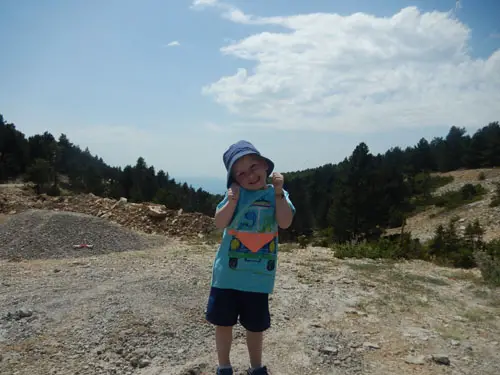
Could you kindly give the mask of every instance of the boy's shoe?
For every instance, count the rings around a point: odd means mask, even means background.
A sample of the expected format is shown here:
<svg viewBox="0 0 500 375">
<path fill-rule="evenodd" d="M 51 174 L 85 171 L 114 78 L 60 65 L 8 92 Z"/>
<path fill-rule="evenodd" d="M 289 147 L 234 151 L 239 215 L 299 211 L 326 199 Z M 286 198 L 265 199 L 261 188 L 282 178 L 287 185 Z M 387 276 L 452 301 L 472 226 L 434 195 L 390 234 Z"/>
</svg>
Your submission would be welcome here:
<svg viewBox="0 0 500 375">
<path fill-rule="evenodd" d="M 268 371 L 266 367 L 267 366 L 265 366 L 255 369 L 248 369 L 247 371 L 247 375 L 269 375 Z"/>
<path fill-rule="evenodd" d="M 233 369 L 231 368 L 222 368 L 224 369 L 217 368 L 217 370 L 216 374 L 219 375 L 233 375 Z"/>
</svg>

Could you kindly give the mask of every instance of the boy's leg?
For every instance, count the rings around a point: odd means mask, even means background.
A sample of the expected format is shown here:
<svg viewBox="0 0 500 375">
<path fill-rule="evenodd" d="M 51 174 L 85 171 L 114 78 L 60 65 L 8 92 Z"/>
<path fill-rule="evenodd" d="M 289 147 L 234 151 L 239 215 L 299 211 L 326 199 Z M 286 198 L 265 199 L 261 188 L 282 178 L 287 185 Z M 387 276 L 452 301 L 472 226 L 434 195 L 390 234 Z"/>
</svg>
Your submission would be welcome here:
<svg viewBox="0 0 500 375">
<path fill-rule="evenodd" d="M 215 332 L 216 340 L 216 347 L 218 358 L 219 368 L 231 367 L 230 354 L 232 340 L 233 326 L 216 326 Z"/>
<path fill-rule="evenodd" d="M 237 291 L 226 289 L 211 288 L 207 307 L 206 320 L 216 326 L 215 331 L 216 346 L 220 368 L 231 366 L 230 359 L 230 352 L 232 340 L 232 327 L 237 323 L 238 313 L 238 308 L 236 295 Z"/>
<path fill-rule="evenodd" d="M 270 318 L 268 294 L 244 292 L 239 294 L 240 320 L 241 324 L 247 331 L 247 345 L 252 369 L 256 369 L 262 367 L 263 333 L 269 328 L 271 323 Z"/>
<path fill-rule="evenodd" d="M 263 332 L 253 332 L 247 330 L 246 338 L 249 355 L 251 367 L 253 369 L 262 367 L 262 359 L 263 337 Z"/>
</svg>

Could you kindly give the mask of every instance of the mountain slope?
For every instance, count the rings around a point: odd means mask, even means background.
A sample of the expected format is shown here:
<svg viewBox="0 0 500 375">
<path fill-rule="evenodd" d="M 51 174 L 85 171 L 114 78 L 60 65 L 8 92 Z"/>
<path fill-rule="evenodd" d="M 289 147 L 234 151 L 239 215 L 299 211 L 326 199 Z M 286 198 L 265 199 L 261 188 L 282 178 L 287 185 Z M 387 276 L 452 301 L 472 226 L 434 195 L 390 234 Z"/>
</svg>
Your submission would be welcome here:
<svg viewBox="0 0 500 375">
<path fill-rule="evenodd" d="M 453 176 L 453 181 L 437 189 L 433 194 L 440 195 L 450 191 L 457 191 L 467 184 L 479 184 L 487 190 L 486 194 L 480 200 L 448 211 L 438 207 L 432 206 L 421 212 L 408 218 L 404 230 L 411 233 L 413 237 L 422 240 L 427 240 L 431 238 L 439 224 L 446 225 L 453 217 L 458 217 L 458 231 L 463 232 L 467 224 L 472 223 L 477 219 L 485 231 L 484 240 L 488 241 L 500 238 L 500 206 L 494 207 L 490 207 L 489 205 L 495 193 L 496 183 L 500 183 L 500 169 L 496 168 L 463 170 L 433 174 L 443 177 Z M 392 229 L 386 231 L 386 234 L 393 234 L 401 232 L 401 227 Z M 479 176 L 482 174 L 484 179 Z"/>
</svg>

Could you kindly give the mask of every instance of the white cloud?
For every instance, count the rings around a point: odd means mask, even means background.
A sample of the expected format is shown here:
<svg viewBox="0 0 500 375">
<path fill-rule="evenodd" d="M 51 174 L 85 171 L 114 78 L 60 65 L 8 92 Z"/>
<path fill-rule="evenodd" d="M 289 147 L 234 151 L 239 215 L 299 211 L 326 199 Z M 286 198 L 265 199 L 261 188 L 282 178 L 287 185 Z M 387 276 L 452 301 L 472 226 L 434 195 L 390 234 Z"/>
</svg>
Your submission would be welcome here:
<svg viewBox="0 0 500 375">
<path fill-rule="evenodd" d="M 292 16 L 261 17 L 249 15 L 228 4 L 216 2 L 222 16 L 236 23 L 284 28 L 281 32 L 262 31 L 227 45 L 221 49 L 222 54 L 252 62 L 255 66 L 250 70 L 241 68 L 233 75 L 225 76 L 203 88 L 202 92 L 233 113 L 237 118 L 234 124 L 289 129 L 309 129 L 362 132 L 402 128 L 442 125 L 480 126 L 500 118 L 500 48 L 486 59 L 474 58 L 469 51 L 470 29 L 453 16 L 453 12 L 421 12 L 415 7 L 408 7 L 389 17 L 376 17 L 362 12 L 346 16 L 330 13 L 303 14 Z"/>
<path fill-rule="evenodd" d="M 207 6 L 214 6 L 218 4 L 218 0 L 194 0 L 191 6 L 191 8 L 201 8 Z"/>
<path fill-rule="evenodd" d="M 180 42 L 178 41 L 173 41 L 165 45 L 167 47 L 173 47 L 180 46 Z"/>
<path fill-rule="evenodd" d="M 192 9 L 201 9 L 209 7 L 220 9 L 223 13 L 222 14 L 223 17 L 237 23 L 244 23 L 248 24 L 255 23 L 251 16 L 245 14 L 239 9 L 225 2 L 218 0 L 194 0 L 191 6 Z"/>
</svg>

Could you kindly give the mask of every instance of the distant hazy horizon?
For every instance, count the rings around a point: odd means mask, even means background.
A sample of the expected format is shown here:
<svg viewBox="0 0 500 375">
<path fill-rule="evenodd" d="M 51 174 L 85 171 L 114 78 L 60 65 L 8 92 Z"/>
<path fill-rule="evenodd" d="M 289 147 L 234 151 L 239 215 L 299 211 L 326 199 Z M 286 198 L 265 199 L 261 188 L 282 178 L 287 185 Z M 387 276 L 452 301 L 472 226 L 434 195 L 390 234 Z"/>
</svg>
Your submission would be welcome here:
<svg viewBox="0 0 500 375">
<path fill-rule="evenodd" d="M 185 181 L 189 185 L 196 189 L 201 188 L 206 191 L 212 194 L 224 194 L 226 189 L 224 182 L 225 181 L 224 177 L 220 178 L 214 177 L 200 177 L 194 176 L 180 177 L 176 178 L 175 176 L 170 176 L 178 182 L 184 183 Z"/>
</svg>

